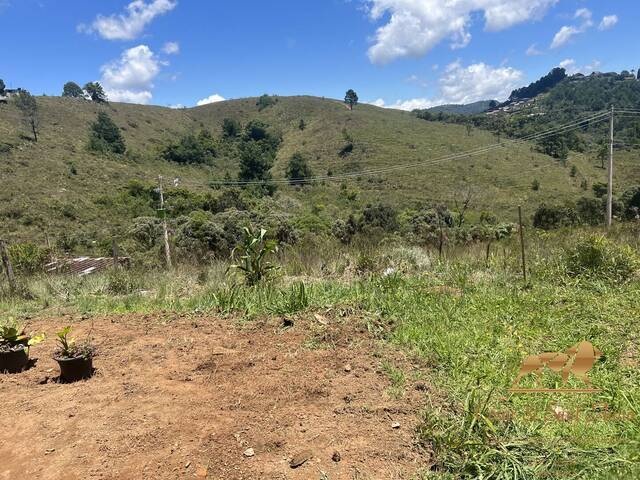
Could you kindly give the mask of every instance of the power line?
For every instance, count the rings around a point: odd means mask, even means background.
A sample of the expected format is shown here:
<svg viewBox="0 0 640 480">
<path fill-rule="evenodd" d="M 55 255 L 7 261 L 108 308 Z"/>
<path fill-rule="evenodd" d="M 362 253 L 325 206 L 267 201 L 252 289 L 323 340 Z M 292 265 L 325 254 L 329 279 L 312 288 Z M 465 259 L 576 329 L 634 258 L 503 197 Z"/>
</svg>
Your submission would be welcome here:
<svg viewBox="0 0 640 480">
<path fill-rule="evenodd" d="M 451 154 L 438 158 L 417 162 L 410 164 L 398 165 L 336 175 L 321 175 L 298 180 L 296 184 L 302 184 L 325 180 L 332 181 L 364 176 L 376 175 L 422 166 L 430 166 L 448 161 L 485 154 L 499 148 L 504 148 L 506 142 L 526 145 L 528 141 L 542 139 L 562 133 L 566 133 L 580 128 L 589 123 L 598 123 L 608 118 L 609 112 L 601 112 L 585 119 L 573 122 L 541 132 L 531 134 L 515 139 L 506 138 L 504 141 L 468 151 Z M 290 184 L 290 179 L 275 179 L 267 181 L 261 180 L 233 181 L 211 180 L 208 185 L 227 186 L 243 186 L 273 184 Z M 191 185 L 197 185 L 194 181 Z"/>
</svg>

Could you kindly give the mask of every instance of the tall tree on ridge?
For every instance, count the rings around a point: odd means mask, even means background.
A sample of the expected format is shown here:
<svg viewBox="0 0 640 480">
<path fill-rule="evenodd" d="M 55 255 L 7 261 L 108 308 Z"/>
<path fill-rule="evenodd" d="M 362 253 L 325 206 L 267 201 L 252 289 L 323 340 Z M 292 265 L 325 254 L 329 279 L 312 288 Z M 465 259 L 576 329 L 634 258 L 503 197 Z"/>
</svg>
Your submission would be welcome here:
<svg viewBox="0 0 640 480">
<path fill-rule="evenodd" d="M 348 105 L 350 110 L 353 110 L 353 108 L 358 102 L 358 97 L 356 93 L 353 89 L 350 89 L 346 92 L 344 102 Z"/>
</svg>

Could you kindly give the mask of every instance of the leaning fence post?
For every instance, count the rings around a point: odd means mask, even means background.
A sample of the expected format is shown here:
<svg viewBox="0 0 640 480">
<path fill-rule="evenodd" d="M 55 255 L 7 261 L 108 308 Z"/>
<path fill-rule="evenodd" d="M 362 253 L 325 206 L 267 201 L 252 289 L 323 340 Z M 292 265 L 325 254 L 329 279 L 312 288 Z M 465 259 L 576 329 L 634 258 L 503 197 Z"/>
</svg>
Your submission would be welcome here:
<svg viewBox="0 0 640 480">
<path fill-rule="evenodd" d="M 15 293 L 17 290 L 17 286 L 12 265 L 9 257 L 5 241 L 0 238 L 0 254 L 4 268 L 8 281 L 11 293 Z"/>
</svg>

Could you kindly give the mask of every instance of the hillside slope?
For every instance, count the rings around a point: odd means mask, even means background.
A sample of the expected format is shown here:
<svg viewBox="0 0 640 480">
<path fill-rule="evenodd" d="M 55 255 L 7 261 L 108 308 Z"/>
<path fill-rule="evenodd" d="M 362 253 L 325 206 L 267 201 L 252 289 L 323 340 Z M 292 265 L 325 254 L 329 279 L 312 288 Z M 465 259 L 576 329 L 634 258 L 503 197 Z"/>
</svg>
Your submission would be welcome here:
<svg viewBox="0 0 640 480">
<path fill-rule="evenodd" d="M 428 164 L 428 160 L 497 143 L 497 137 L 487 131 L 437 122 L 426 122 L 409 113 L 361 104 L 351 112 L 339 101 L 309 97 L 277 97 L 276 104 L 259 112 L 255 98 L 227 101 L 190 109 L 173 110 L 168 108 L 114 103 L 103 107 L 90 102 L 51 97 L 37 97 L 41 118 L 40 139 L 36 144 L 24 137 L 28 132 L 21 124 L 19 114 L 13 105 L 0 105 L 0 225 L 3 236 L 12 239 L 30 239 L 41 243 L 45 231 L 52 235 L 70 231 L 92 238 L 108 234 L 110 229 L 126 225 L 135 216 L 154 213 L 150 211 L 115 211 L 105 199 L 120 194 L 131 180 L 155 182 L 159 174 L 170 180 L 179 176 L 182 186 L 199 191 L 210 191 L 209 182 L 228 175 L 236 179 L 238 166 L 237 158 L 219 158 L 210 166 L 187 166 L 170 163 L 161 159 L 160 152 L 167 143 L 184 135 L 206 129 L 219 138 L 223 119 L 227 117 L 246 122 L 252 119 L 262 119 L 281 133 L 283 141 L 272 171 L 275 179 L 283 179 L 287 161 L 295 151 L 306 155 L 314 175 L 338 177 L 343 174 L 406 165 L 416 165 L 379 175 L 354 176 L 345 180 L 328 179 L 303 187 L 281 186 L 269 208 L 282 210 L 295 217 L 314 215 L 326 224 L 360 210 L 368 202 L 385 202 L 401 210 L 434 203 L 453 203 L 460 188 L 470 185 L 475 189 L 472 211 L 493 211 L 505 219 L 512 220 L 515 206 L 519 203 L 526 205 L 530 214 L 540 202 L 567 200 L 584 193 L 579 186 L 584 178 L 589 182 L 602 181 L 605 175 L 594 158 L 584 155 L 571 156 L 567 165 L 539 153 L 526 144 L 491 150 L 481 155 Z M 86 150 L 89 126 L 100 109 L 106 110 L 122 130 L 129 151 L 125 156 L 100 156 Z M 617 171 L 620 180 L 628 182 L 638 178 L 638 171 L 621 166 Z M 350 155 L 339 155 L 349 137 L 354 147 Z M 540 182 L 540 189 L 535 191 L 530 188 L 533 178 Z M 576 164 L 579 175 L 571 177 L 569 166 Z M 307 126 L 303 131 L 298 127 L 302 118 Z"/>
</svg>

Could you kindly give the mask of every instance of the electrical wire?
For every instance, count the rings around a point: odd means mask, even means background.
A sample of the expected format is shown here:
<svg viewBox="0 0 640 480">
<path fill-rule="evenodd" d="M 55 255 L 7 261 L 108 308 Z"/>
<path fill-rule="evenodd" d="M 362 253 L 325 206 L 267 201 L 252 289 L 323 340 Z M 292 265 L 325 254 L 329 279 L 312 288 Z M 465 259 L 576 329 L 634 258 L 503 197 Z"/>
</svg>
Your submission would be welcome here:
<svg viewBox="0 0 640 480">
<path fill-rule="evenodd" d="M 538 140 L 562 133 L 566 133 L 581 128 L 589 123 L 598 123 L 609 118 L 610 112 L 601 112 L 585 119 L 568 123 L 545 131 L 527 135 L 516 139 L 506 139 L 500 142 L 468 151 L 451 154 L 438 158 L 407 164 L 384 167 L 357 172 L 350 172 L 333 176 L 326 175 L 310 177 L 298 180 L 295 184 L 304 184 L 319 181 L 333 181 L 365 176 L 376 175 L 422 166 L 430 166 L 453 160 L 481 155 L 497 149 L 505 147 L 505 143 L 526 144 L 532 140 Z M 239 186 L 281 184 L 290 184 L 290 179 L 276 179 L 267 181 L 257 181 L 253 180 L 243 181 L 220 181 L 212 180 L 207 184 L 219 186 Z"/>
</svg>

